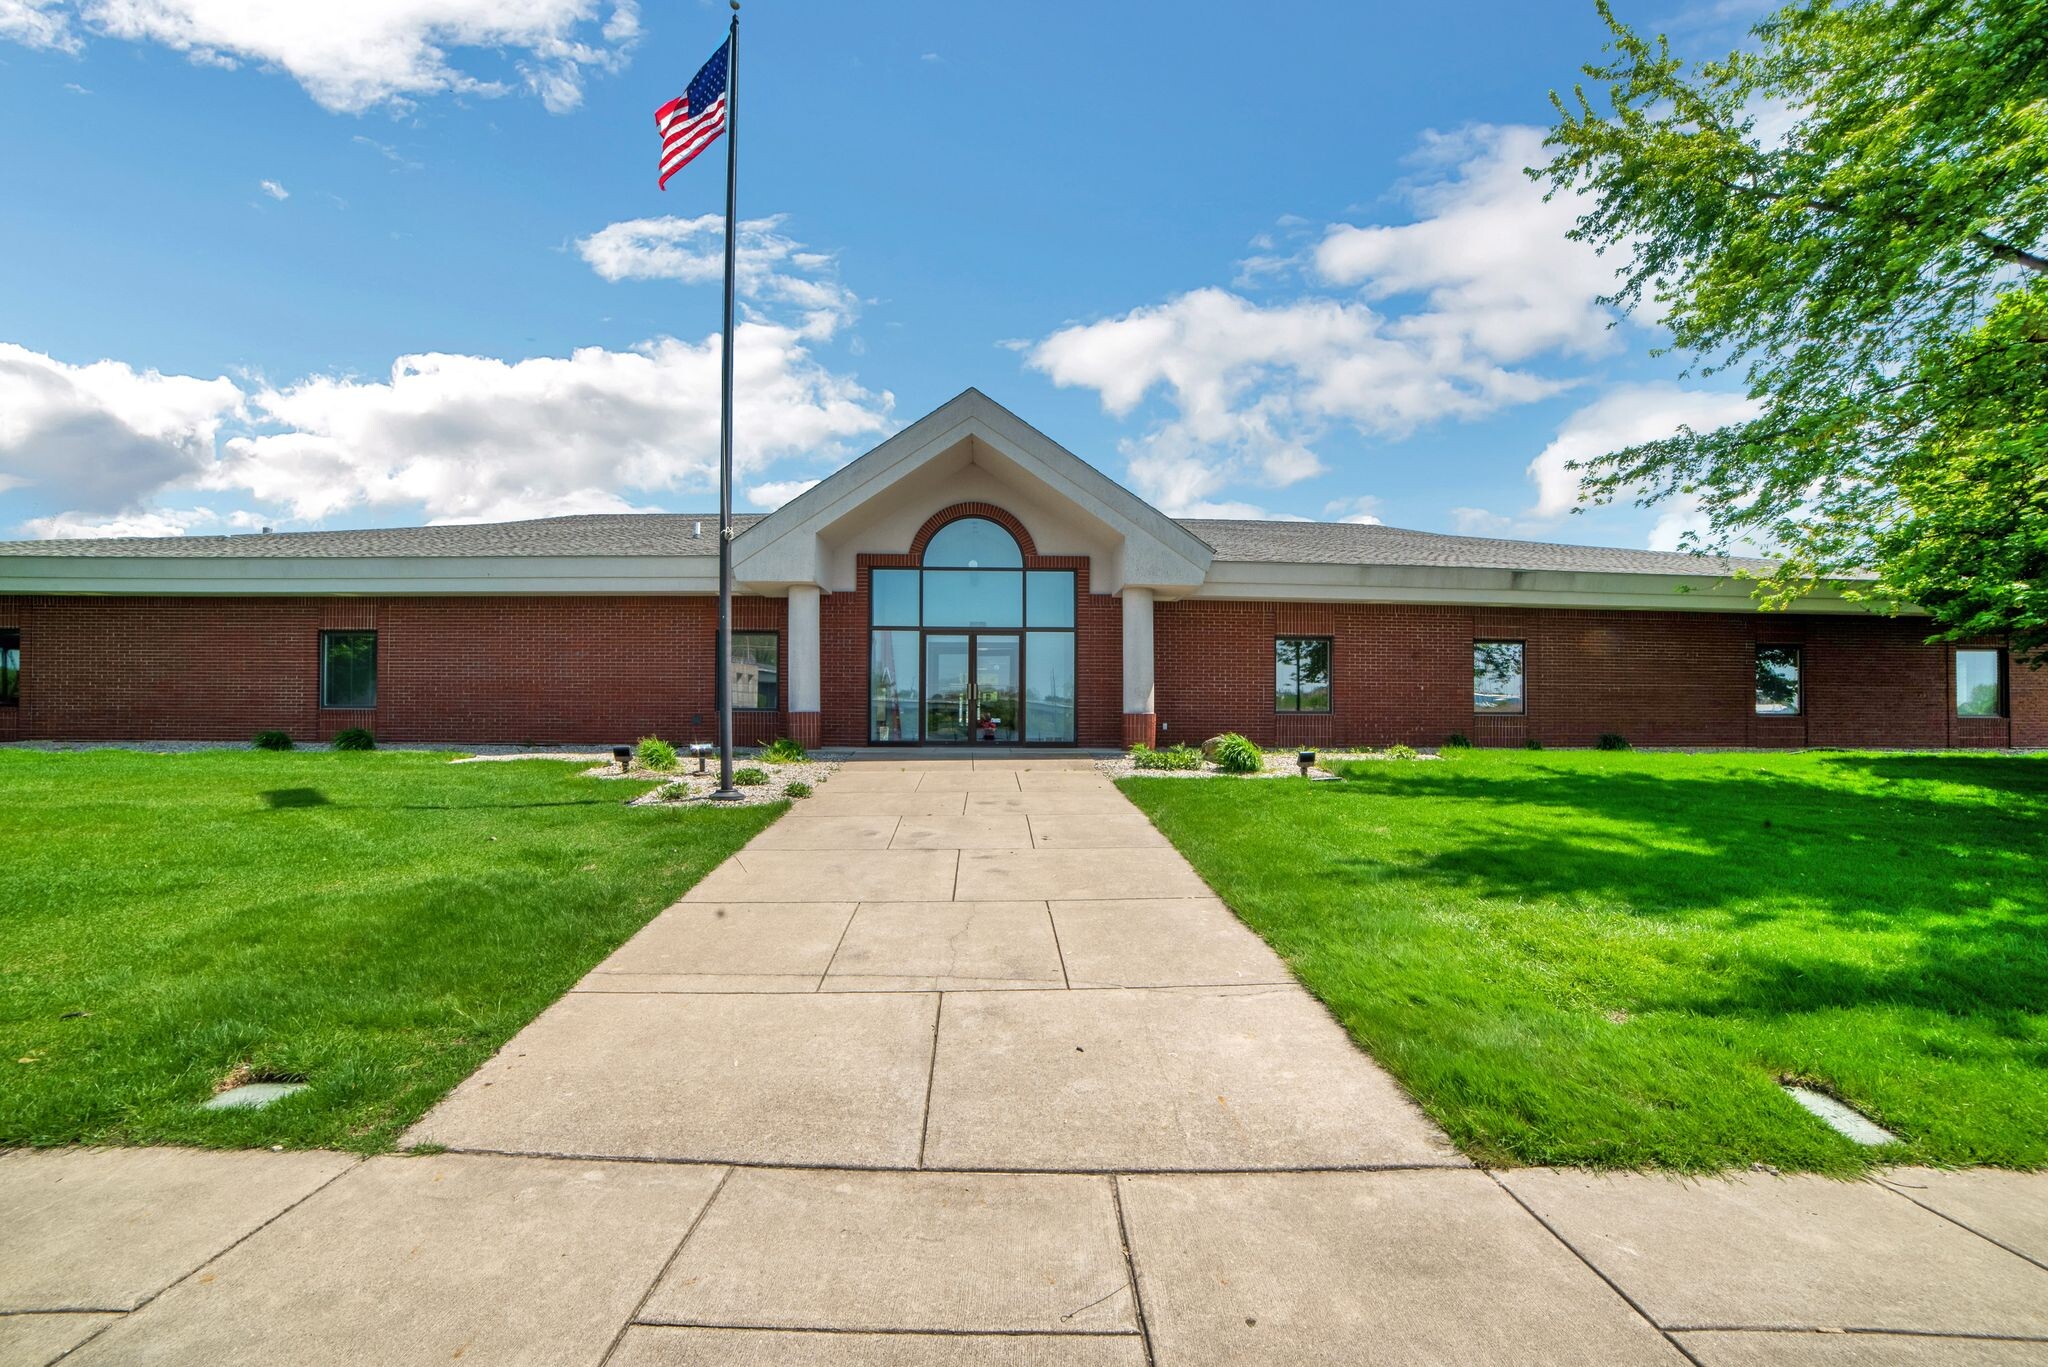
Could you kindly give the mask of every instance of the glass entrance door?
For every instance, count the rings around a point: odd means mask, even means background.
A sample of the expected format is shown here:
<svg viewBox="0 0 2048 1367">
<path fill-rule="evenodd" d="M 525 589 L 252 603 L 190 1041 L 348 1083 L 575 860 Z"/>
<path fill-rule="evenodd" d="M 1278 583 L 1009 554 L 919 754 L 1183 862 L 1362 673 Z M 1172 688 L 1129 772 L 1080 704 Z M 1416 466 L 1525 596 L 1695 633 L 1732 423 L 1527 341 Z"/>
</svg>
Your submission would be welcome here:
<svg viewBox="0 0 2048 1367">
<path fill-rule="evenodd" d="M 976 717 L 975 740 L 985 743 L 1014 744 L 1019 738 L 1019 685 L 1022 653 L 1020 636 L 1012 635 L 977 634 L 974 638 Z"/>
<path fill-rule="evenodd" d="M 933 634 L 925 636 L 924 687 L 924 732 L 926 741 L 937 743 L 961 743 L 973 740 L 974 696 L 971 686 L 971 637 L 966 634 Z"/>
</svg>

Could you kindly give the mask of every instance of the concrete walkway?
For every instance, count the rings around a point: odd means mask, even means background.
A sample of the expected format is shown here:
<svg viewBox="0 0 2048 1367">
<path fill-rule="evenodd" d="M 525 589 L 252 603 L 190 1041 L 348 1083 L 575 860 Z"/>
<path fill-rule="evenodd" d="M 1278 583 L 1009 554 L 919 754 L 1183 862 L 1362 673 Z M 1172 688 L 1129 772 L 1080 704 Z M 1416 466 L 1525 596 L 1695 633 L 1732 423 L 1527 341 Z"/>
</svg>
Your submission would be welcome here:
<svg viewBox="0 0 2048 1367">
<path fill-rule="evenodd" d="M 648 926 L 432 1111 L 410 1137 L 448 1152 L 360 1161 L 320 1154 L 75 1151 L 0 1156 L 0 1363 L 134 1363 L 934 1364 L 1071 1367 L 1260 1363 L 2048 1364 L 2048 1177 L 1899 1171 L 1866 1183 L 1752 1176 L 1711 1182 L 1472 1168 L 1086 760 L 978 758 L 851 765 Z"/>
</svg>

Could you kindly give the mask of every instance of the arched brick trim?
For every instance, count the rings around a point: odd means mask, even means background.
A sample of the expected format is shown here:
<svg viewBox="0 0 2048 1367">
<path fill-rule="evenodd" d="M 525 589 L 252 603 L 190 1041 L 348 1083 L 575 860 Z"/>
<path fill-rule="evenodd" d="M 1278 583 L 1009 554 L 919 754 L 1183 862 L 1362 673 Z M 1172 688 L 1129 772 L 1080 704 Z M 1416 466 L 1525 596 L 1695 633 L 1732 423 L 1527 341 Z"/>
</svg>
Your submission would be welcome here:
<svg viewBox="0 0 2048 1367">
<path fill-rule="evenodd" d="M 1035 545 L 1029 532 L 1013 514 L 998 506 L 979 502 L 964 502 L 953 505 L 936 513 L 925 522 L 912 541 L 909 554 L 920 563 L 926 547 L 932 537 L 947 524 L 968 517 L 984 518 L 1000 525 L 1017 540 L 1026 559 L 1037 556 Z"/>
</svg>

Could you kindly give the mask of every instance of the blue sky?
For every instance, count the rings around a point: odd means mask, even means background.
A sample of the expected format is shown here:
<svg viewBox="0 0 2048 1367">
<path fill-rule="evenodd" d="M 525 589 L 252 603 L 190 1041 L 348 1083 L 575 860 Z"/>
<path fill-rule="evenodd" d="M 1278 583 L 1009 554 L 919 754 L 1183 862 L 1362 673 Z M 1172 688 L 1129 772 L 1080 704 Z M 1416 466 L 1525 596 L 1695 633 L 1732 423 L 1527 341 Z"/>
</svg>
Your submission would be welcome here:
<svg viewBox="0 0 2048 1367">
<path fill-rule="evenodd" d="M 1571 457 L 1739 415 L 1741 399 L 1649 355 L 1660 334 L 1596 304 L 1612 268 L 1564 237 L 1572 206 L 1544 203 L 1518 170 L 1537 156 L 1549 95 L 1600 49 L 1591 3 L 1392 5 L 848 5 L 756 0 L 744 11 L 740 103 L 746 295 L 741 339 L 740 506 L 767 508 L 972 384 L 1172 513 L 1361 518 L 1426 529 L 1630 545 L 1672 545 L 1690 510 L 1613 508 L 1575 517 Z M 223 0 L 0 0 L 0 477 L 0 536 L 147 534 L 376 525 L 714 505 L 722 144 L 656 192 L 653 112 L 721 41 L 724 5 L 606 0 L 302 0 L 255 19 Z M 1623 0 L 1624 16 L 1706 56 L 1734 47 L 1758 8 L 1741 0 Z"/>
</svg>

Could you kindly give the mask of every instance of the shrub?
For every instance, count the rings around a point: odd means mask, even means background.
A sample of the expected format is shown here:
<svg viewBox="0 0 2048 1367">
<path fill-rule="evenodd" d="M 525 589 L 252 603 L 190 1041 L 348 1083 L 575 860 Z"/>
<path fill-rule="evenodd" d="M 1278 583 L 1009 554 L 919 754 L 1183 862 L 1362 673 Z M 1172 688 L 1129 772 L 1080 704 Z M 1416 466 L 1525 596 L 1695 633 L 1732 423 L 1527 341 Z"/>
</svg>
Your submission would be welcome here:
<svg viewBox="0 0 2048 1367">
<path fill-rule="evenodd" d="M 1629 741 L 1623 736 L 1617 733 L 1602 733 L 1596 741 L 1596 748 L 1605 751 L 1626 751 L 1632 748 Z"/>
<path fill-rule="evenodd" d="M 1263 766 L 1263 756 L 1259 748 L 1246 738 L 1236 733 L 1227 733 L 1214 740 L 1213 759 L 1224 772 L 1241 774 L 1258 772 Z"/>
<path fill-rule="evenodd" d="M 1524 740 L 1523 746 L 1524 750 L 1539 751 L 1544 749 L 1543 743 L 1534 737 L 1530 737 Z"/>
<path fill-rule="evenodd" d="M 664 770 L 673 769 L 677 762 L 676 751 L 672 745 L 656 737 L 649 736 L 641 739 L 637 745 L 637 760 L 641 767 L 652 770 Z"/>
<path fill-rule="evenodd" d="M 333 749 L 340 751 L 369 751 L 375 748 L 374 736 L 369 730 L 362 728 L 348 728 L 337 733 L 332 742 Z"/>
<path fill-rule="evenodd" d="M 1417 750 L 1405 744 L 1396 744 L 1388 747 L 1385 753 L 1388 759 L 1395 760 L 1413 760 L 1418 757 Z"/>
<path fill-rule="evenodd" d="M 793 781 L 784 788 L 785 796 L 797 799 L 807 798 L 812 795 L 813 790 L 810 784 L 802 781 Z"/>
<path fill-rule="evenodd" d="M 275 730 L 267 730 L 256 733 L 251 744 L 258 750 L 279 751 L 287 751 L 293 749 L 293 741 L 286 732 Z"/>
<path fill-rule="evenodd" d="M 1444 740 L 1441 749 L 1455 749 L 1472 748 L 1470 740 L 1461 733 L 1453 733 Z"/>
<path fill-rule="evenodd" d="M 689 795 L 689 789 L 688 784 L 682 781 L 672 781 L 664 784 L 656 790 L 655 795 L 658 799 L 665 801 L 681 801 L 687 799 Z"/>
<path fill-rule="evenodd" d="M 1130 756 L 1136 768 L 1153 770 L 1184 771 L 1199 769 L 1203 761 L 1202 751 L 1194 747 L 1179 743 L 1162 751 L 1139 743 L 1131 748 Z"/>
<path fill-rule="evenodd" d="M 801 744 L 790 738 L 776 738 L 761 749 L 759 758 L 768 763 L 778 764 L 801 763 L 808 758 L 807 752 Z"/>
<path fill-rule="evenodd" d="M 734 771 L 733 780 L 736 786 L 758 786 L 767 784 L 770 780 L 769 774 L 761 768 L 753 766 L 742 766 Z"/>
</svg>

